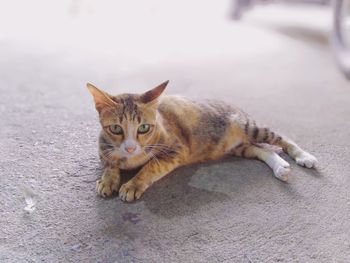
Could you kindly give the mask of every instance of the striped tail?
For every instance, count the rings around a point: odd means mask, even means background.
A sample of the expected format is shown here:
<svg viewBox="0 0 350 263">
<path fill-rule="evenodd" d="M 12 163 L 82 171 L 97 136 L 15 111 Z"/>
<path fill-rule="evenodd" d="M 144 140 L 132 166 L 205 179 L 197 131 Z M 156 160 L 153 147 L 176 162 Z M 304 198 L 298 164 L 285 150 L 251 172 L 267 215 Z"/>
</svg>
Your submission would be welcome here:
<svg viewBox="0 0 350 263">
<path fill-rule="evenodd" d="M 277 145 L 282 141 L 282 137 L 269 129 L 270 128 L 264 127 L 260 127 L 255 123 L 257 122 L 248 119 L 244 127 L 244 130 L 249 140 L 253 143 L 265 143 Z"/>
</svg>

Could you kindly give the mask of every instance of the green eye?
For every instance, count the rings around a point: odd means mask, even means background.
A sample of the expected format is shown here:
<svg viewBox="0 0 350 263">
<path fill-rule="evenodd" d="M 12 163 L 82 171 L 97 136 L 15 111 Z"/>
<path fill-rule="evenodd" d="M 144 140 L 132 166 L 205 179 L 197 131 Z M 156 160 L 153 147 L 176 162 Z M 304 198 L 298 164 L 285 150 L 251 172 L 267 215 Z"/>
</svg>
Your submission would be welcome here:
<svg viewBox="0 0 350 263">
<path fill-rule="evenodd" d="M 118 135 L 122 135 L 123 134 L 123 130 L 121 126 L 114 124 L 116 125 L 110 125 L 109 127 L 109 131 L 110 129 L 111 133 Z"/>
<path fill-rule="evenodd" d="M 147 133 L 150 129 L 150 125 L 148 124 L 143 124 L 141 125 L 140 125 L 138 129 L 138 133 L 142 134 Z"/>
</svg>

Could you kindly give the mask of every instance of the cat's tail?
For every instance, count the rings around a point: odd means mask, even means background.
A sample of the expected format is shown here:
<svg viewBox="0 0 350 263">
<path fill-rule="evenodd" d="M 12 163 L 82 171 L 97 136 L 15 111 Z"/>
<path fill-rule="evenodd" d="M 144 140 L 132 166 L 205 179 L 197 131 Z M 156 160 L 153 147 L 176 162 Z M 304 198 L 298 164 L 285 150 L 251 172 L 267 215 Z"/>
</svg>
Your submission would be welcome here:
<svg viewBox="0 0 350 263">
<path fill-rule="evenodd" d="M 279 145 L 282 141 L 283 140 L 282 136 L 276 133 L 269 128 L 267 127 L 258 126 L 255 121 L 251 120 L 247 120 L 244 126 L 244 131 L 248 138 L 252 143 L 266 143 L 274 145 Z"/>
</svg>

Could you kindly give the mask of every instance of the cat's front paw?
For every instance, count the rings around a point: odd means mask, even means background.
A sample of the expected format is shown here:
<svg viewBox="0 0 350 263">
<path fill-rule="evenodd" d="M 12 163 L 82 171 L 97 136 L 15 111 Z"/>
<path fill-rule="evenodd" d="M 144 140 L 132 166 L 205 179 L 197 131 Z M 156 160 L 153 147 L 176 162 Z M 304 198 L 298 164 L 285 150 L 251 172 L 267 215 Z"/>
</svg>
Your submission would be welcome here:
<svg viewBox="0 0 350 263">
<path fill-rule="evenodd" d="M 307 152 L 301 152 L 295 159 L 296 163 L 301 166 L 303 166 L 309 168 L 315 168 L 317 164 L 318 161 L 317 160 L 314 156 Z"/>
<path fill-rule="evenodd" d="M 99 195 L 103 197 L 108 197 L 112 196 L 113 192 L 117 192 L 120 185 L 120 177 L 119 173 L 115 173 L 108 171 L 109 172 L 105 172 L 101 178 L 101 179 L 96 181 L 96 190 Z"/>
<path fill-rule="evenodd" d="M 122 185 L 119 191 L 119 196 L 122 201 L 131 202 L 140 198 L 144 192 L 147 189 L 147 185 L 141 184 L 134 182 L 132 180 Z"/>
</svg>

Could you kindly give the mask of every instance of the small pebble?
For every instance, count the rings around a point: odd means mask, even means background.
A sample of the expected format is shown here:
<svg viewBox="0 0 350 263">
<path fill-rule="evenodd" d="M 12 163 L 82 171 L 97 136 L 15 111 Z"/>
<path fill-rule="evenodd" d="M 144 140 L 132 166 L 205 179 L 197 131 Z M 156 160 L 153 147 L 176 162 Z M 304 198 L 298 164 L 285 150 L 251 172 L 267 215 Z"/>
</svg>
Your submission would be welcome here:
<svg viewBox="0 0 350 263">
<path fill-rule="evenodd" d="M 72 246 L 71 249 L 71 250 L 75 251 L 79 251 L 81 247 L 81 244 L 76 244 Z"/>
</svg>

